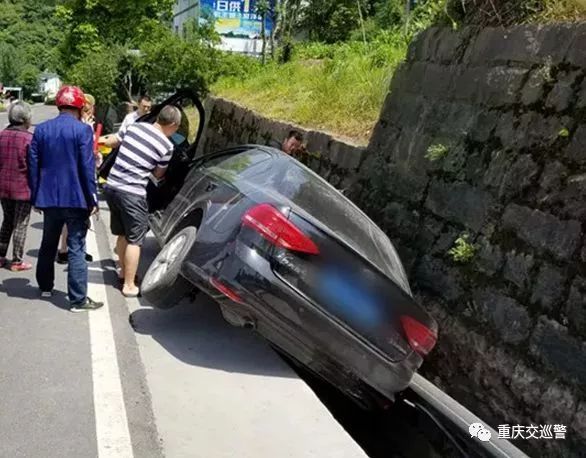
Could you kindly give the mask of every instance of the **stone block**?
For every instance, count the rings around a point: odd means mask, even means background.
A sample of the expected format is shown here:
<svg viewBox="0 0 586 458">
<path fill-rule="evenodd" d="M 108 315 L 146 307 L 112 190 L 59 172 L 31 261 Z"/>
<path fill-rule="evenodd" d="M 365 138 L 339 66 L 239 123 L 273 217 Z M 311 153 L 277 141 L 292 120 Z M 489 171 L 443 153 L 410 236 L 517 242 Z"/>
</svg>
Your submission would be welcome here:
<svg viewBox="0 0 586 458">
<path fill-rule="evenodd" d="M 581 224 L 577 221 L 562 221 L 550 214 L 524 207 L 514 204 L 510 204 L 506 209 L 503 218 L 503 229 L 515 231 L 518 237 L 533 247 L 540 250 L 549 252 L 561 260 L 566 260 L 572 256 L 578 247 L 581 231 Z"/>
<path fill-rule="evenodd" d="M 434 213 L 439 216 L 464 225 L 477 232 L 484 224 L 487 220 L 490 208 L 493 204 L 493 200 L 489 193 L 461 182 L 451 183 L 440 181 L 435 181 L 431 184 L 426 203 L 426 207 Z"/>
<path fill-rule="evenodd" d="M 494 131 L 499 120 L 502 115 L 502 113 L 496 110 L 482 110 L 476 115 L 475 122 L 469 133 L 470 139 L 476 142 L 486 142 Z"/>
<path fill-rule="evenodd" d="M 541 101 L 544 93 L 544 87 L 549 79 L 549 71 L 542 69 L 538 69 L 532 70 L 527 81 L 522 89 L 521 98 L 521 102 L 525 105 L 532 105 Z"/>
<path fill-rule="evenodd" d="M 547 421 L 555 418 L 555 424 L 563 424 L 567 425 L 571 422 L 577 407 L 576 399 L 571 390 L 560 384 L 552 382 L 543 394 L 541 405 L 540 413 L 544 420 Z"/>
<path fill-rule="evenodd" d="M 563 205 L 564 213 L 570 218 L 586 222 L 586 172 L 585 174 L 570 176 L 567 180 L 567 184 L 565 189 L 559 193 L 559 197 L 560 201 Z"/>
<path fill-rule="evenodd" d="M 567 58 L 574 53 L 574 48 L 581 46 L 578 41 L 579 36 L 576 32 L 578 25 L 566 23 L 555 23 L 538 27 L 538 31 L 534 45 L 536 50 L 536 54 L 540 62 L 548 63 L 552 65 L 557 65 L 565 61 L 573 61 L 578 59 Z"/>
<path fill-rule="evenodd" d="M 448 152 L 442 162 L 442 170 L 447 173 L 457 176 L 463 169 L 466 164 L 467 159 L 468 155 L 465 144 L 461 143 L 449 147 Z"/>
<path fill-rule="evenodd" d="M 424 108 L 426 103 L 422 95 L 418 94 L 399 93 L 398 91 L 393 90 L 390 95 L 391 100 L 383 110 L 383 118 L 393 124 L 401 128 L 405 126 L 416 126 L 422 117 L 424 112 Z"/>
<path fill-rule="evenodd" d="M 503 66 L 501 67 L 495 67 L 490 69 L 481 83 L 479 89 L 476 99 L 478 102 L 489 106 L 493 106 L 497 107 L 511 105 L 515 103 L 526 76 L 528 70 L 520 68 L 512 68 Z"/>
<path fill-rule="evenodd" d="M 543 172 L 541 178 L 541 188 L 544 193 L 549 193 L 553 191 L 559 191 L 563 182 L 564 182 L 568 175 L 568 169 L 561 163 L 557 161 L 553 161 L 546 164 Z"/>
<path fill-rule="evenodd" d="M 558 75 L 558 80 L 547 97 L 546 103 L 546 107 L 552 108 L 558 111 L 563 111 L 568 109 L 574 97 L 574 93 L 573 84 L 580 73 L 576 71 L 572 72 L 569 72 Z"/>
<path fill-rule="evenodd" d="M 543 392 L 545 391 L 546 381 L 538 373 L 528 367 L 523 362 L 519 362 L 515 367 L 511 379 L 511 389 L 527 406 L 535 407 L 541 404 Z"/>
<path fill-rule="evenodd" d="M 455 240 L 460 236 L 460 231 L 448 226 L 444 228 L 444 230 L 439 236 L 431 251 L 432 254 L 442 256 L 446 255 L 448 252 L 454 245 Z"/>
<path fill-rule="evenodd" d="M 452 86 L 454 90 L 452 94 L 452 98 L 457 101 L 466 102 L 476 102 L 482 85 L 486 81 L 488 69 L 485 67 L 471 67 L 459 66 L 454 68 L 452 79 Z"/>
<path fill-rule="evenodd" d="M 383 210 L 383 226 L 390 229 L 391 233 L 387 232 L 391 239 L 395 239 L 398 236 L 409 240 L 418 231 L 420 217 L 417 213 L 409 210 L 402 205 L 396 202 L 389 202 Z"/>
<path fill-rule="evenodd" d="M 407 168 L 394 165 L 389 168 L 390 174 L 388 178 L 389 182 L 389 192 L 397 197 L 401 197 L 411 202 L 419 202 L 422 200 L 424 192 L 430 179 L 426 174 L 414 173 L 415 171 Z"/>
<path fill-rule="evenodd" d="M 451 95 L 452 80 L 455 72 L 455 67 L 430 63 L 425 65 L 425 70 L 421 86 L 419 89 L 425 96 L 434 99 L 445 99 L 450 97 Z M 413 76 L 414 79 L 417 76 Z"/>
<path fill-rule="evenodd" d="M 306 135 L 306 140 L 307 150 L 312 153 L 320 153 L 324 156 L 327 156 L 329 150 L 329 146 L 332 141 L 332 137 L 330 135 L 317 131 L 309 131 Z"/>
<path fill-rule="evenodd" d="M 586 440 L 586 401 L 584 401 L 579 404 L 574 417 L 570 423 L 572 426 L 572 430 L 576 432 L 585 442 Z"/>
<path fill-rule="evenodd" d="M 586 278 L 577 277 L 572 284 L 568 301 L 566 307 L 566 315 L 567 315 L 570 328 L 574 330 L 586 340 Z"/>
<path fill-rule="evenodd" d="M 560 117 L 552 116 L 546 117 L 536 112 L 528 112 L 519 117 L 519 126 L 515 130 L 513 136 L 506 141 L 505 146 L 517 148 L 531 148 L 536 147 L 543 148 L 551 146 L 560 139 L 559 133 L 563 129 L 571 130 L 574 124 L 574 120 L 568 116 Z"/>
<path fill-rule="evenodd" d="M 514 61 L 531 64 L 540 62 L 545 59 L 540 55 L 540 36 L 541 28 L 531 25 L 523 25 L 507 28 L 499 27 L 482 29 L 468 50 L 464 58 L 465 61 L 474 64 L 486 64 L 486 62 L 491 62 L 502 63 L 510 61 Z M 555 56 L 557 61 L 561 61 L 567 50 L 567 47 L 558 55 Z M 568 36 L 568 46 L 571 40 Z"/>
<path fill-rule="evenodd" d="M 415 281 L 418 287 L 428 290 L 449 301 L 455 301 L 461 298 L 464 293 L 461 274 L 455 269 L 450 268 L 442 261 L 436 258 L 429 256 L 424 256 L 420 261 L 416 269 L 415 276 Z"/>
<path fill-rule="evenodd" d="M 574 35 L 565 60 L 572 65 L 583 69 L 586 68 L 586 48 L 583 43 L 586 43 L 586 23 L 581 22 L 573 24 L 572 31 Z"/>
<path fill-rule="evenodd" d="M 531 337 L 530 344 L 530 351 L 532 355 L 536 357 L 547 367 L 555 372 L 568 381 L 572 380 L 582 386 L 586 386 L 586 349 L 581 342 L 568 334 L 567 328 L 552 320 L 542 316 Z"/>
<path fill-rule="evenodd" d="M 531 274 L 535 261 L 532 255 L 520 253 L 514 251 L 506 254 L 506 260 L 503 275 L 505 279 L 513 283 L 522 291 L 527 290 L 531 285 L 532 276 Z"/>
<path fill-rule="evenodd" d="M 494 290 L 483 290 L 475 293 L 473 298 L 476 309 L 479 312 L 477 317 L 481 322 L 486 320 L 491 326 L 501 337 L 505 343 L 514 344 L 518 344 L 524 341 L 528 337 L 530 332 L 531 320 L 526 309 L 515 300 Z"/>
<path fill-rule="evenodd" d="M 474 182 L 481 183 L 486 170 L 485 159 L 485 154 L 481 151 L 476 151 L 469 155 L 467 162 L 465 174 L 467 180 Z"/>
<path fill-rule="evenodd" d="M 407 58 L 407 62 L 416 61 L 423 61 L 431 59 L 435 52 L 438 42 L 438 36 L 440 35 L 442 28 L 438 27 L 431 27 L 416 35 L 409 46 Z"/>
<path fill-rule="evenodd" d="M 570 161 L 577 164 L 582 165 L 586 164 L 586 124 L 581 124 L 577 129 L 573 136 L 571 143 L 568 146 L 565 153 L 565 157 Z"/>
<path fill-rule="evenodd" d="M 484 184 L 488 187 L 494 190 L 496 195 L 499 199 L 508 201 L 522 194 L 533 182 L 537 176 L 539 171 L 539 167 L 528 154 L 517 156 L 509 151 L 495 151 L 492 156 L 492 159 L 484 179 Z"/>
<path fill-rule="evenodd" d="M 551 312 L 556 304 L 561 300 L 563 292 L 565 279 L 563 272 L 558 268 L 548 263 L 544 263 L 540 269 L 536 279 L 531 298 L 531 302 L 540 306 L 545 312 Z"/>
<path fill-rule="evenodd" d="M 434 217 L 428 216 L 423 219 L 415 236 L 414 244 L 423 252 L 430 251 L 434 243 L 441 233 L 444 223 Z"/>
<path fill-rule="evenodd" d="M 463 28 L 456 31 L 446 27 L 441 28 L 437 37 L 437 47 L 431 59 L 436 62 L 450 63 L 457 62 L 461 59 L 462 55 L 466 49 L 466 46 L 470 38 L 472 31 L 470 28 Z"/>
<path fill-rule="evenodd" d="M 582 82 L 578 95 L 576 105 L 577 109 L 586 108 L 586 77 Z"/>
<path fill-rule="evenodd" d="M 504 261 L 504 257 L 501 248 L 497 245 L 492 245 L 488 239 L 483 237 L 476 244 L 478 251 L 474 259 L 476 268 L 480 272 L 484 273 L 491 276 L 499 272 L 503 265 Z"/>
<path fill-rule="evenodd" d="M 335 140 L 333 140 L 330 145 L 329 153 L 328 154 L 331 162 L 340 168 L 350 171 L 354 171 L 358 169 L 364 154 L 365 148 L 352 145 Z"/>
</svg>

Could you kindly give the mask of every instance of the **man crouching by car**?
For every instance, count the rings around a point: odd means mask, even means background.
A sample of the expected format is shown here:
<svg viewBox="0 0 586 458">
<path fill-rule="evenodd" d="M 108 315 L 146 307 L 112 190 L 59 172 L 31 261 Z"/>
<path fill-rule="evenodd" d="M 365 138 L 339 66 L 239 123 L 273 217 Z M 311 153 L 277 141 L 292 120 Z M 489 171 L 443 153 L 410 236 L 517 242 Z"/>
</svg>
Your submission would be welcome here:
<svg viewBox="0 0 586 458">
<path fill-rule="evenodd" d="M 163 177 L 171 157 L 173 145 L 168 138 L 175 134 L 181 124 L 181 111 L 174 106 L 165 106 L 159 114 L 154 124 L 140 122 L 129 126 L 127 130 L 105 139 L 103 143 L 107 146 L 113 148 L 120 146 L 115 162 L 108 176 L 105 188 L 105 196 L 111 212 L 111 231 L 117 238 L 116 251 L 119 257 L 120 270 L 119 277 L 123 284 L 122 292 L 125 297 L 137 297 L 140 293 L 135 281 L 140 255 L 140 249 L 148 231 L 147 185 L 151 174 L 159 180 Z"/>
</svg>

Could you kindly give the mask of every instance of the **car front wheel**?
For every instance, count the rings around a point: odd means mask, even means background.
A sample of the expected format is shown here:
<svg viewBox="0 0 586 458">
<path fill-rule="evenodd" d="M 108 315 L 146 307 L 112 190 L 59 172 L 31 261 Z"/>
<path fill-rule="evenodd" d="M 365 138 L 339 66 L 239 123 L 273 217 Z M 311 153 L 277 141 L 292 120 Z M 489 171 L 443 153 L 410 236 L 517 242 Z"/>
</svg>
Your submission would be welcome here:
<svg viewBox="0 0 586 458">
<path fill-rule="evenodd" d="M 179 303 L 194 287 L 184 278 L 180 274 L 182 264 L 196 240 L 196 235 L 197 231 L 195 227 L 190 226 L 177 233 L 163 248 L 151 264 L 146 273 L 142 282 L 141 295 L 155 307 L 161 309 L 170 309 Z"/>
</svg>

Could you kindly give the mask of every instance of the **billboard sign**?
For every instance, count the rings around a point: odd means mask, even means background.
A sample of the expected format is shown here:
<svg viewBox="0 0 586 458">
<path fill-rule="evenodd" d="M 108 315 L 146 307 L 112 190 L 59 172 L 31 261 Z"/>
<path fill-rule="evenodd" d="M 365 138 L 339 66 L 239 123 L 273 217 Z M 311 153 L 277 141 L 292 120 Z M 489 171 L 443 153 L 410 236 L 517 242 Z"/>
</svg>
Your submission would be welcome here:
<svg viewBox="0 0 586 458">
<path fill-rule="evenodd" d="M 261 33 L 262 20 L 261 16 L 257 14 L 256 9 L 257 0 L 201 0 L 201 19 L 206 20 L 213 19 L 215 22 L 215 29 L 219 34 L 227 37 L 242 38 L 250 39 L 260 37 Z M 266 35 L 270 35 L 273 25 L 270 17 L 267 17 L 265 23 Z M 274 9 L 274 0 L 270 0 L 269 3 Z"/>
</svg>

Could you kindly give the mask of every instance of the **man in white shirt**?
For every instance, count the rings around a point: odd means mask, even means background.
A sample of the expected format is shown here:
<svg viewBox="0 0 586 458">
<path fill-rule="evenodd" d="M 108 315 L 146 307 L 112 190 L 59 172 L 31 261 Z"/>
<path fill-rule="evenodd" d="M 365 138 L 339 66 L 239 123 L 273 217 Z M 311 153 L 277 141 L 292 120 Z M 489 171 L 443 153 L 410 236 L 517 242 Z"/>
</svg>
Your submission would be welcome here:
<svg viewBox="0 0 586 458">
<path fill-rule="evenodd" d="M 125 132 L 128 127 L 136 122 L 140 118 L 151 111 L 152 105 L 152 101 L 150 97 L 146 95 L 144 95 L 139 98 L 138 103 L 138 109 L 133 112 L 128 114 L 124 119 L 119 130 L 121 132 Z"/>
</svg>

